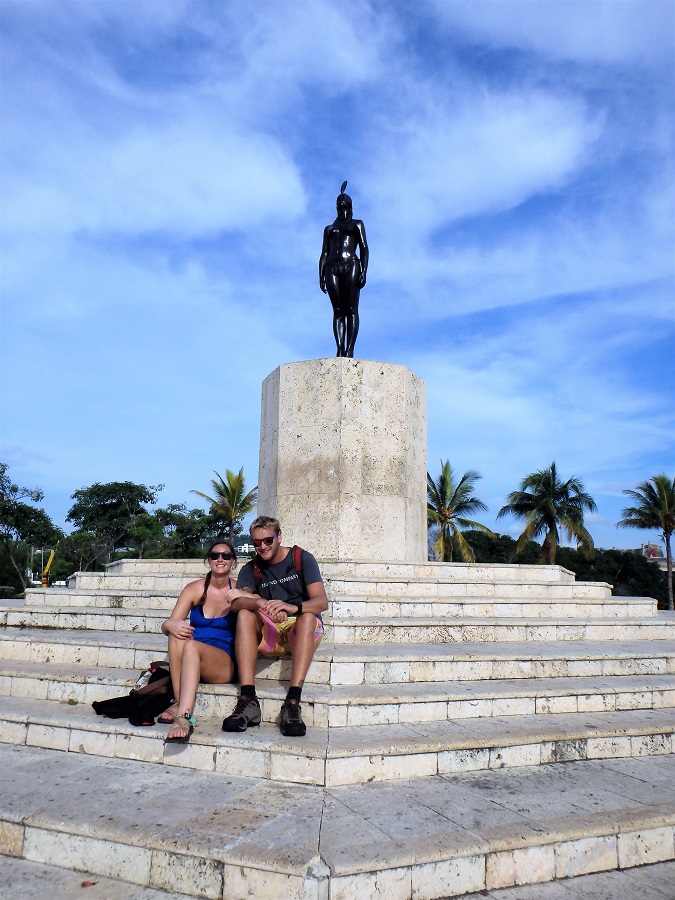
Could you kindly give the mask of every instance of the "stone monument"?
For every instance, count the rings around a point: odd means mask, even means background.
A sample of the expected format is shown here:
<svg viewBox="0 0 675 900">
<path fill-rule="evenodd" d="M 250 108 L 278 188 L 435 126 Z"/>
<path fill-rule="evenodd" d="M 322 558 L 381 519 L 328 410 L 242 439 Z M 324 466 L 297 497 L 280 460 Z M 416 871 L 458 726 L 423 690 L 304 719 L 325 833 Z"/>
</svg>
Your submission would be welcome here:
<svg viewBox="0 0 675 900">
<path fill-rule="evenodd" d="M 372 562 L 393 561 L 420 563 L 427 561 L 426 488 L 426 386 L 420 378 L 404 366 L 344 358 L 330 358 L 282 364 L 263 381 L 262 400 L 258 513 L 278 517 L 287 539 L 310 549 L 320 560 Z"/>
</svg>

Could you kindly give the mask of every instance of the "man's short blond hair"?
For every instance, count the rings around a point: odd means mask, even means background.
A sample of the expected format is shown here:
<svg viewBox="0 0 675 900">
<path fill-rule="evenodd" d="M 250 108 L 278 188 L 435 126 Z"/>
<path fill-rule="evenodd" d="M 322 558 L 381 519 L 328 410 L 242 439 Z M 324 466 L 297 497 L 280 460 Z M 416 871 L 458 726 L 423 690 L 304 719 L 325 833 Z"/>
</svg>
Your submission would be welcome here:
<svg viewBox="0 0 675 900">
<path fill-rule="evenodd" d="M 281 526 L 279 521 L 275 518 L 267 516 L 258 516 L 252 523 L 249 530 L 252 536 L 254 530 L 261 529 L 272 529 L 277 532 L 281 532 Z"/>
</svg>

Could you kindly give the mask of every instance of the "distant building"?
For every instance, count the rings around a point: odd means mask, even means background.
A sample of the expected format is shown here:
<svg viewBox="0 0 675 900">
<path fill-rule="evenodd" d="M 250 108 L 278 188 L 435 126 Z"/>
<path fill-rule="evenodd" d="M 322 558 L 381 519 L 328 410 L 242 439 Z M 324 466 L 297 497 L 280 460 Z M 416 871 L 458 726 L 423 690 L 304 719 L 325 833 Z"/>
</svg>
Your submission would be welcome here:
<svg viewBox="0 0 675 900">
<path fill-rule="evenodd" d="M 665 572 L 667 571 L 667 561 L 663 551 L 659 544 L 651 543 L 645 543 L 636 551 L 651 561 L 656 562 L 661 570 Z"/>
<path fill-rule="evenodd" d="M 235 547 L 236 552 L 242 554 L 252 554 L 256 551 L 252 544 L 247 543 Z"/>
</svg>

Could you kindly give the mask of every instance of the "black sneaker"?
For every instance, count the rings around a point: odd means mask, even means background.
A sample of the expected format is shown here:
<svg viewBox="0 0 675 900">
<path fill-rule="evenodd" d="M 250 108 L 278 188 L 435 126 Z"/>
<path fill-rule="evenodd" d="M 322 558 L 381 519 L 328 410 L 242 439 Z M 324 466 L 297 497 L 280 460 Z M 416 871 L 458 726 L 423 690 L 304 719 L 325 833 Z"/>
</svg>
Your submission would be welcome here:
<svg viewBox="0 0 675 900">
<path fill-rule="evenodd" d="M 304 736 L 306 733 L 306 727 L 302 719 L 301 712 L 301 704 L 296 700 L 286 700 L 282 706 L 280 720 L 280 728 L 282 735 L 292 737 Z"/>
<path fill-rule="evenodd" d="M 228 732 L 243 732 L 250 726 L 258 726 L 261 721 L 261 711 L 259 702 L 256 697 L 248 697 L 240 695 L 237 700 L 236 706 L 231 714 L 223 720 L 222 730 Z"/>
</svg>

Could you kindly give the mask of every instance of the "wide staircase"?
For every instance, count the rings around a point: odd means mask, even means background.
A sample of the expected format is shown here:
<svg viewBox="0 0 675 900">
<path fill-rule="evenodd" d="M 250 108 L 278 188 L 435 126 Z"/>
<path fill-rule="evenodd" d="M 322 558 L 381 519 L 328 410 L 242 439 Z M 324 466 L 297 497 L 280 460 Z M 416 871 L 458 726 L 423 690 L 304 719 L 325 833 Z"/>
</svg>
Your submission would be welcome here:
<svg viewBox="0 0 675 900">
<path fill-rule="evenodd" d="M 65 588 L 28 590 L 25 607 L 0 608 L 0 853 L 196 897 L 350 900 L 354 898 L 441 898 L 675 859 L 675 619 L 648 598 L 614 597 L 606 584 L 576 582 L 573 573 L 556 566 L 437 564 L 322 564 L 330 601 L 324 640 L 318 648 L 302 695 L 307 737 L 284 739 L 275 724 L 289 679 L 290 660 L 258 660 L 258 687 L 264 723 L 239 735 L 219 730 L 236 697 L 236 686 L 201 685 L 197 706 L 198 725 L 188 746 L 164 745 L 165 727 L 140 728 L 94 715 L 90 702 L 126 694 L 148 662 L 165 657 L 166 639 L 159 630 L 184 583 L 204 573 L 201 562 L 177 560 L 123 561 L 108 566 L 105 573 L 76 573 Z"/>
</svg>

